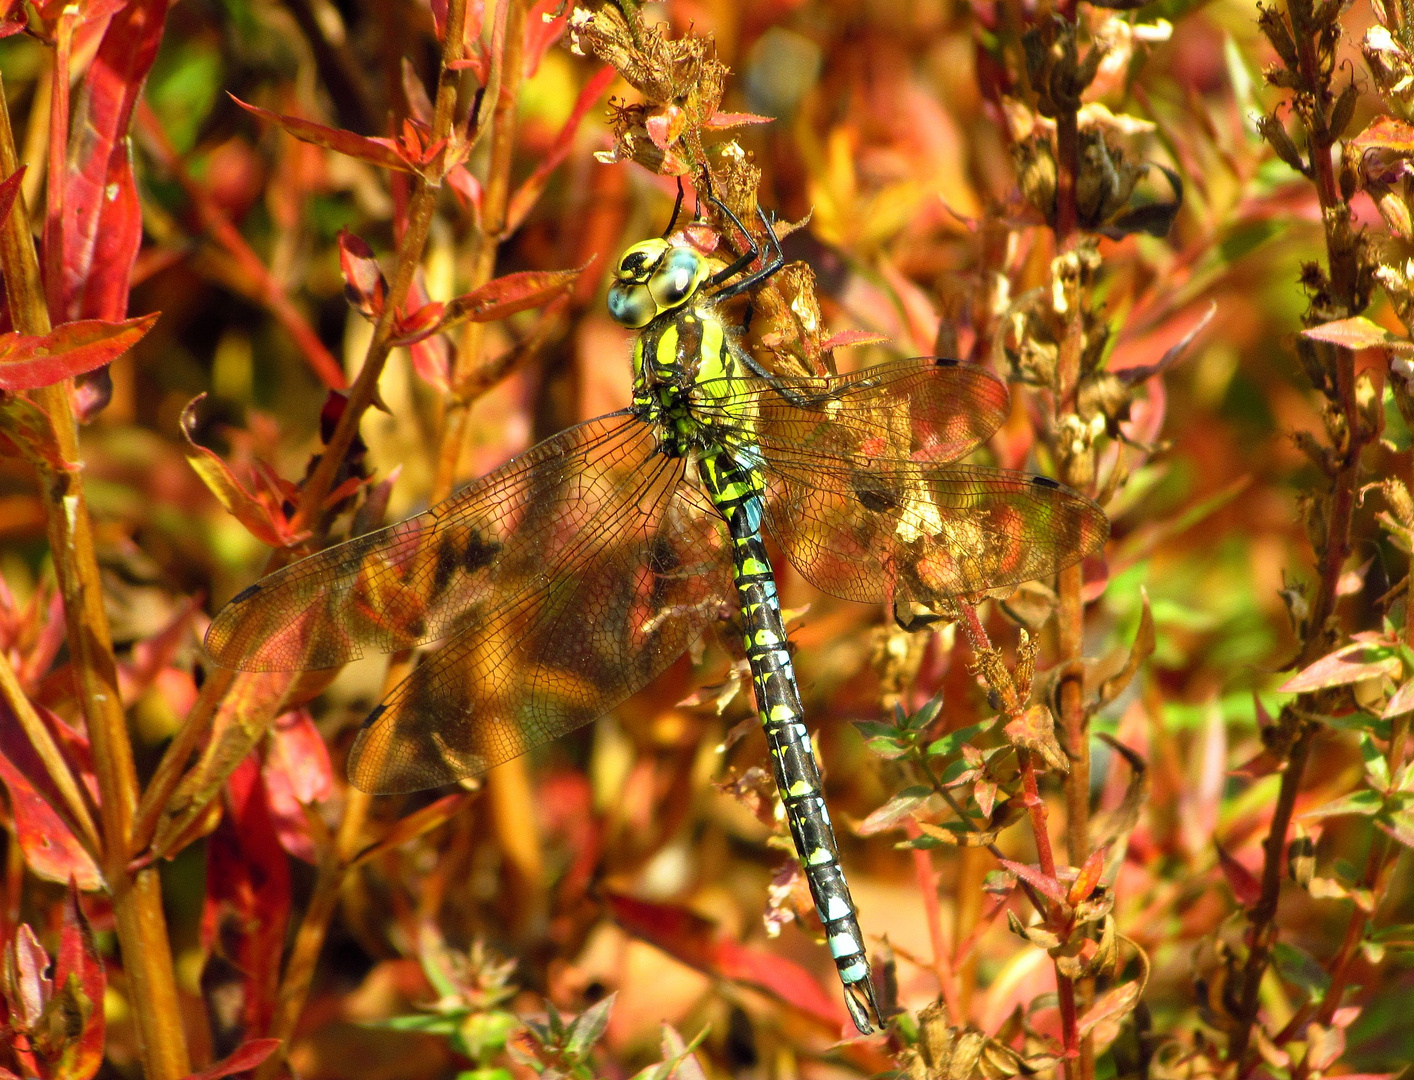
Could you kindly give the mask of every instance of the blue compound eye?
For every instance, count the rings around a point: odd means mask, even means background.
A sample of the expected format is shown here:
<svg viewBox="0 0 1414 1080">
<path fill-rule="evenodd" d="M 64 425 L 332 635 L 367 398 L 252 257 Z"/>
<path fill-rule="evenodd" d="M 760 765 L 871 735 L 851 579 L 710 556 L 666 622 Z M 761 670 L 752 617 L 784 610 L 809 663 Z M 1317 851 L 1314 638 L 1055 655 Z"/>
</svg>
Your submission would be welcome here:
<svg viewBox="0 0 1414 1080">
<path fill-rule="evenodd" d="M 700 283 L 705 269 L 705 261 L 699 253 L 689 248 L 675 247 L 666 252 L 648 282 L 648 287 L 659 310 L 665 310 L 679 305 L 692 294 Z"/>
<path fill-rule="evenodd" d="M 647 325 L 659 311 L 648 286 L 643 284 L 618 282 L 612 285 L 608 291 L 607 304 L 611 317 L 619 324 L 630 329 L 637 329 Z"/>
</svg>

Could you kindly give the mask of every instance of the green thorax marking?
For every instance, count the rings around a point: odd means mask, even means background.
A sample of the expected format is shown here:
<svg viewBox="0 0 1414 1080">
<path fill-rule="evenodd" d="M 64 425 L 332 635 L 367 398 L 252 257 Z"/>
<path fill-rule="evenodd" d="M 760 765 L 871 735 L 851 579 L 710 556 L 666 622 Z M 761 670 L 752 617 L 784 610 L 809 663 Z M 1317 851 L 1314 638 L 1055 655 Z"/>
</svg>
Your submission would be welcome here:
<svg viewBox="0 0 1414 1080">
<path fill-rule="evenodd" d="M 715 303 L 700 287 L 721 264 L 692 248 L 657 239 L 635 245 L 621 258 L 609 296 L 610 314 L 624 326 L 640 330 L 633 349 L 634 405 L 660 427 L 667 452 L 682 456 L 718 442 L 723 423 L 737 431 L 748 424 L 743 363 L 731 330 L 720 316 Z M 696 404 L 711 408 L 711 424 L 706 423 L 693 411 Z"/>
</svg>

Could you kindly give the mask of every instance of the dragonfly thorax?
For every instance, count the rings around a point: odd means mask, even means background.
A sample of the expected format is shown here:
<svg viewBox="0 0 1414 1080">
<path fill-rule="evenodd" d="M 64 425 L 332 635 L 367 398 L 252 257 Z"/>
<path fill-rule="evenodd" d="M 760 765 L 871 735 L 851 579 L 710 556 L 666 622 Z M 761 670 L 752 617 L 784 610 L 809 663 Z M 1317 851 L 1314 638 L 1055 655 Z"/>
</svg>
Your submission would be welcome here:
<svg viewBox="0 0 1414 1080">
<path fill-rule="evenodd" d="M 722 441 L 724 422 L 736 427 L 746 418 L 734 416 L 733 402 L 742 398 L 747 371 L 732 329 L 725 323 L 711 297 L 699 293 L 692 302 L 661 314 L 641 330 L 633 347 L 634 406 L 659 429 L 663 451 L 680 457 Z"/>
</svg>

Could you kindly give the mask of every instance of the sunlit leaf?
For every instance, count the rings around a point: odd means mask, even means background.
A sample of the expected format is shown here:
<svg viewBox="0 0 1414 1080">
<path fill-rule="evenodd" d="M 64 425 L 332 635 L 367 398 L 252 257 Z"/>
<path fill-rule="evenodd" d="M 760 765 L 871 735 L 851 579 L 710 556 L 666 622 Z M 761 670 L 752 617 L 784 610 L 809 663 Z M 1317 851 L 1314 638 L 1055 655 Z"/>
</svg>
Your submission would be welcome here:
<svg viewBox="0 0 1414 1080">
<path fill-rule="evenodd" d="M 1303 336 L 1316 340 L 1355 350 L 1379 347 L 1401 352 L 1414 352 L 1414 344 L 1407 339 L 1391 333 L 1363 316 L 1356 316 L 1322 324 L 1302 331 Z"/>
<path fill-rule="evenodd" d="M 112 362 L 143 338 L 156 322 L 156 313 L 115 323 L 93 320 L 64 323 L 42 336 L 23 335 L 16 332 L 0 334 L 0 390 L 14 391 L 29 390 L 53 384 Z"/>
</svg>

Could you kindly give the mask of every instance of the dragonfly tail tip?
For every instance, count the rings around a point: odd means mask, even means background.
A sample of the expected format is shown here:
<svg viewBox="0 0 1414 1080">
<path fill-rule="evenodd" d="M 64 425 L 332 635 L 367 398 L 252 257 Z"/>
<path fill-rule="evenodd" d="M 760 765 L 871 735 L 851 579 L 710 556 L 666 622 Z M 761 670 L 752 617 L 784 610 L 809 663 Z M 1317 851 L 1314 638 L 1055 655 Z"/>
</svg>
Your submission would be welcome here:
<svg viewBox="0 0 1414 1080">
<path fill-rule="evenodd" d="M 861 1035 L 871 1035 L 875 1032 L 874 1022 L 883 1027 L 871 977 L 866 975 L 862 980 L 844 985 L 844 1000 L 854 1025 Z"/>
</svg>

